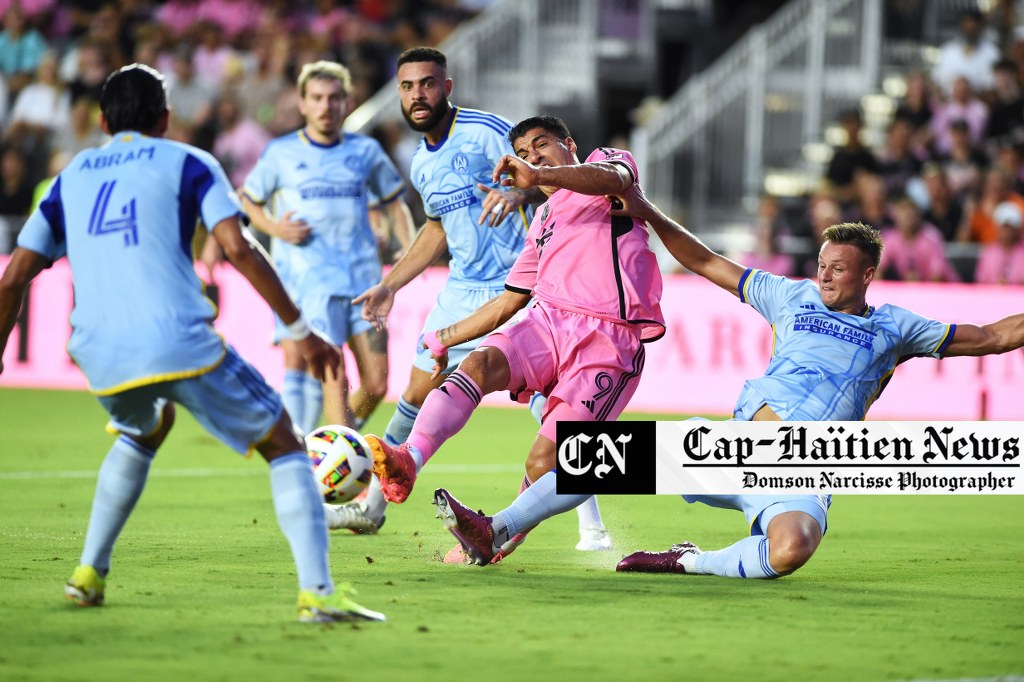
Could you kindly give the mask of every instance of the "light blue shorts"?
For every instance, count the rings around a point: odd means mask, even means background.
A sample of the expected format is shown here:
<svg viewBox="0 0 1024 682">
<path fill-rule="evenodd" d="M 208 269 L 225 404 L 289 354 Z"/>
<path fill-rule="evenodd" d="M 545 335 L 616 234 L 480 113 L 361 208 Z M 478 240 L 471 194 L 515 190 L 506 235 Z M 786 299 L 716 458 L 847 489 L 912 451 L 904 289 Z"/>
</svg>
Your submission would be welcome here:
<svg viewBox="0 0 1024 682">
<path fill-rule="evenodd" d="M 312 328 L 321 333 L 334 344 L 339 347 L 347 343 L 350 338 L 368 332 L 372 327 L 371 323 L 361 318 L 362 305 L 352 305 L 351 298 L 323 295 L 299 297 L 296 302 Z M 275 314 L 275 323 L 273 342 L 277 344 L 284 340 L 290 339 L 285 326 Z"/>
<path fill-rule="evenodd" d="M 438 295 L 437 301 L 427 318 L 423 328 L 424 332 L 441 329 L 465 318 L 486 302 L 499 295 L 504 291 L 504 283 L 472 288 L 463 283 L 453 283 L 449 281 Z M 482 339 L 475 339 L 449 348 L 449 363 L 445 373 L 450 373 L 479 345 Z M 432 373 L 434 361 L 427 349 L 423 348 L 423 333 L 418 338 L 413 366 L 428 373 Z"/>
<path fill-rule="evenodd" d="M 97 398 L 110 416 L 108 428 L 132 436 L 140 437 L 152 434 L 159 429 L 163 406 L 170 400 L 185 407 L 206 430 L 237 452 L 244 454 L 252 447 L 266 438 L 279 419 L 283 410 L 280 398 L 259 373 L 232 349 L 228 347 L 223 361 L 211 371 L 195 377 L 146 385 L 115 394 Z"/>
<path fill-rule="evenodd" d="M 800 511 L 811 515 L 818 523 L 823 535 L 827 529 L 827 513 L 831 503 L 831 495 L 682 495 L 683 499 L 689 503 L 699 502 L 714 507 L 737 510 L 743 512 L 750 527 L 750 535 L 765 535 L 770 521 L 779 514 L 790 511 Z"/>
</svg>

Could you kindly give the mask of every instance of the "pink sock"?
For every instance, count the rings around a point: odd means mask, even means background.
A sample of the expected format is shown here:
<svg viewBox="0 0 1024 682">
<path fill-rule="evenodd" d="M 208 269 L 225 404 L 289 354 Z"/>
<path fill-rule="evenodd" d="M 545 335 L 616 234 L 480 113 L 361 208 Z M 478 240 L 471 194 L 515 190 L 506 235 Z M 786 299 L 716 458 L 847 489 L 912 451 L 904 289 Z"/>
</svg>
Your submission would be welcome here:
<svg viewBox="0 0 1024 682">
<path fill-rule="evenodd" d="M 459 370 L 455 370 L 442 384 L 439 388 L 429 393 L 418 414 L 411 434 L 408 439 L 409 444 L 416 448 L 422 455 L 422 465 L 426 463 L 443 443 L 463 428 L 482 397 L 480 387 L 465 374 Z"/>
</svg>

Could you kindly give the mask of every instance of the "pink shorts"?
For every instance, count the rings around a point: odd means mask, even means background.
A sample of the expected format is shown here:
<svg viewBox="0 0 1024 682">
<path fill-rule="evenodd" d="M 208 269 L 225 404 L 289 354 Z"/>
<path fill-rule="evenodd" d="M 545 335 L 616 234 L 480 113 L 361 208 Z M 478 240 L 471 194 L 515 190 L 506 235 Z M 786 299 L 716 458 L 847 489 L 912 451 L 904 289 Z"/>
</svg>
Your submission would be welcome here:
<svg viewBox="0 0 1024 682">
<path fill-rule="evenodd" d="M 509 360 L 511 378 L 507 389 L 515 395 L 537 391 L 549 398 L 542 421 L 541 433 L 554 441 L 554 426 L 547 418 L 560 400 L 571 408 L 578 420 L 613 421 L 621 414 L 636 390 L 644 366 L 645 354 L 638 328 L 559 309 L 541 302 L 522 311 L 482 341 L 479 347 L 494 346 Z"/>
</svg>

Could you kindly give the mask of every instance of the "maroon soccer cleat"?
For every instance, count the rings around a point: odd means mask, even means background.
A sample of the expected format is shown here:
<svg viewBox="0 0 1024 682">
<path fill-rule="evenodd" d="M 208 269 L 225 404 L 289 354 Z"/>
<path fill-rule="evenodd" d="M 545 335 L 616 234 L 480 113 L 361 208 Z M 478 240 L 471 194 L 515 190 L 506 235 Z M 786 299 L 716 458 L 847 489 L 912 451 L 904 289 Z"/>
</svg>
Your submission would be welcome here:
<svg viewBox="0 0 1024 682">
<path fill-rule="evenodd" d="M 474 512 L 463 505 L 445 489 L 436 489 L 434 496 L 434 502 L 438 511 L 437 517 L 442 519 L 445 526 L 458 540 L 463 550 L 471 559 L 470 563 L 483 566 L 490 563 L 496 554 L 493 544 L 494 535 L 490 517 L 484 516 L 482 512 Z"/>
<path fill-rule="evenodd" d="M 684 542 L 672 546 L 668 551 L 659 552 L 637 551 L 623 558 L 616 566 L 616 571 L 621 572 L 674 573 L 688 573 L 679 559 L 688 554 L 698 555 L 702 552 L 694 543 Z"/>
<path fill-rule="evenodd" d="M 409 452 L 409 445 L 404 443 L 396 447 L 389 446 L 382 438 L 372 435 L 366 435 L 365 438 L 371 449 L 373 457 L 373 472 L 379 478 L 383 495 L 388 502 L 401 503 L 407 499 L 412 490 L 417 475 L 415 462 Z"/>
</svg>

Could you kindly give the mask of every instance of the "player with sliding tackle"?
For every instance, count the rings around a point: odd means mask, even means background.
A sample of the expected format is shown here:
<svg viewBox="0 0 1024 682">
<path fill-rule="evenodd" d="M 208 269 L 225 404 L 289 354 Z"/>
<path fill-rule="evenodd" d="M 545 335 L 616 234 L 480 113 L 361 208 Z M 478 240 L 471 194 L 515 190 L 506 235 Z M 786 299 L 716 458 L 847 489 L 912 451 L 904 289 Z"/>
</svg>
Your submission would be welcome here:
<svg viewBox="0 0 1024 682">
<path fill-rule="evenodd" d="M 845 223 L 827 227 L 819 254 L 817 286 L 808 279 L 792 280 L 740 265 L 712 251 L 648 201 L 641 190 L 634 186 L 623 196 L 624 208 L 612 212 L 648 222 L 680 264 L 748 303 L 771 323 L 775 332 L 772 358 L 764 376 L 746 382 L 733 411 L 737 420 L 842 421 L 862 420 L 900 362 L 915 357 L 976 356 L 1008 352 L 1024 346 L 1024 314 L 1016 314 L 987 325 L 941 323 L 892 305 L 870 306 L 866 292 L 875 276 L 883 247 L 878 231 L 861 223 Z M 749 578 L 773 578 L 792 573 L 809 561 L 825 533 L 830 496 L 703 495 L 684 496 L 684 500 L 744 512 L 752 535 L 720 551 L 703 551 L 688 541 L 661 552 L 637 552 L 624 558 L 617 566 L 618 571 L 687 573 Z M 829 333 L 836 325 L 849 329 L 849 335 Z"/>
<path fill-rule="evenodd" d="M 538 391 L 549 398 L 540 429 L 526 461 L 527 486 L 508 508 L 490 518 L 472 513 L 442 488 L 435 493 L 435 501 L 446 523 L 473 562 L 482 565 L 503 557 L 522 542 L 526 533 L 545 518 L 575 508 L 590 496 L 555 494 L 555 435 L 557 422 L 616 420 L 634 393 L 644 366 L 644 343 L 659 339 L 666 331 L 659 304 L 663 285 L 654 254 L 648 248 L 648 233 L 641 221 L 612 216 L 605 195 L 622 193 L 637 182 L 637 167 L 629 152 L 604 147 L 593 152 L 582 165 L 576 157 L 576 145 L 563 121 L 544 115 L 519 122 L 507 136 L 518 156 L 504 155 L 492 171 L 492 180 L 521 189 L 540 188 L 549 199 L 535 214 L 525 246 L 505 281 L 505 291 L 459 322 L 425 334 L 424 341 L 435 360 L 435 376 L 447 365 L 449 348 L 489 333 L 444 382 L 428 395 L 407 442 L 394 447 L 382 439 L 368 436 L 385 497 L 399 503 L 408 497 L 418 471 L 450 437 L 463 428 L 484 394 L 506 389 L 515 395 Z M 537 304 L 527 308 L 532 296 Z"/>
<path fill-rule="evenodd" d="M 363 317 L 381 328 L 393 304 L 395 293 L 432 265 L 446 249 L 452 254 L 449 277 L 426 321 L 424 331 L 435 330 L 462 319 L 503 291 L 507 274 L 521 251 L 532 210 L 526 202 L 529 193 L 517 188 L 502 188 L 491 176 L 496 162 L 513 149 L 506 138 L 512 123 L 492 113 L 455 106 L 448 100 L 453 88 L 445 55 L 434 48 L 418 47 L 407 50 L 397 59 L 397 81 L 403 117 L 412 129 L 424 135 L 412 159 L 410 177 L 423 202 L 428 218 L 411 247 L 381 282 L 356 298 L 355 303 L 363 302 Z M 426 397 L 477 347 L 478 340 L 472 338 L 450 349 L 447 366 L 439 373 L 433 372 L 434 361 L 419 342 L 408 382 L 383 436 L 393 446 L 407 440 Z M 387 503 L 375 478 L 364 501 L 325 507 L 330 528 L 346 528 L 358 533 L 376 533 L 384 521 Z M 611 539 L 602 522 L 596 498 L 590 498 L 577 508 L 580 539 L 576 549 L 586 551 L 611 549 Z M 546 408 L 542 397 L 525 395 L 538 422 Z M 450 552 L 445 561 L 462 561 L 460 552 Z"/>
<path fill-rule="evenodd" d="M 241 208 L 222 168 L 212 156 L 189 145 L 163 140 L 169 116 L 163 75 L 147 66 L 133 64 L 109 75 L 100 94 L 101 126 L 114 137 L 104 146 L 83 151 L 59 174 L 19 234 L 18 244 L 0 281 L 0 359 L 30 281 L 55 260 L 65 255 L 70 263 L 75 294 L 68 350 L 111 419 L 107 428 L 119 434 L 100 468 L 81 561 L 64 588 L 66 597 L 79 606 L 101 606 L 115 543 L 144 488 L 153 458 L 174 424 L 176 402 L 186 407 L 211 434 L 242 454 L 254 447 L 269 464 L 272 496 L 278 522 L 291 547 L 299 582 L 298 613 L 300 622 L 383 620 L 384 616 L 355 604 L 346 588 L 335 589 L 328 567 L 328 535 L 311 463 L 277 394 L 213 329 L 214 309 L 193 269 L 192 239 L 198 220 L 205 224 L 228 258 L 283 321 L 312 371 L 321 376 L 339 366 L 339 352 L 312 332 L 258 245 L 246 238 L 239 221 Z"/>
</svg>

